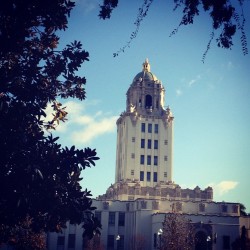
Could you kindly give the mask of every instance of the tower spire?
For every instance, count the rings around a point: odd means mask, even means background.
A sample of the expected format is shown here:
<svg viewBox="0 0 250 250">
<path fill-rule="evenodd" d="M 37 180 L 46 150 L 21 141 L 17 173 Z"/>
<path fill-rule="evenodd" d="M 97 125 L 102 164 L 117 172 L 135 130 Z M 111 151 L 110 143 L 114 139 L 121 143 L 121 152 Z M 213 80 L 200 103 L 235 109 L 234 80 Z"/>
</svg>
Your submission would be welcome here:
<svg viewBox="0 0 250 250">
<path fill-rule="evenodd" d="M 148 58 L 146 58 L 144 63 L 143 64 L 143 71 L 145 71 L 150 72 L 150 66 Z"/>
</svg>

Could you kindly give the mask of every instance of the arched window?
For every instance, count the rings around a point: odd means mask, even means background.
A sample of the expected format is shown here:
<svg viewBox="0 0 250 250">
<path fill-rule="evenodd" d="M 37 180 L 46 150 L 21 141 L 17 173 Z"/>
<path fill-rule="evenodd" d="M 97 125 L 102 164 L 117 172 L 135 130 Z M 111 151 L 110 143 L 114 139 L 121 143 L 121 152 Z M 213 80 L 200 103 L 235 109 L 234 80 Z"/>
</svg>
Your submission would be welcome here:
<svg viewBox="0 0 250 250">
<path fill-rule="evenodd" d="M 152 96 L 150 95 L 146 95 L 145 100 L 145 108 L 152 108 Z"/>
<path fill-rule="evenodd" d="M 157 98 L 156 103 L 156 109 L 160 108 L 159 107 L 159 102 Z"/>
</svg>

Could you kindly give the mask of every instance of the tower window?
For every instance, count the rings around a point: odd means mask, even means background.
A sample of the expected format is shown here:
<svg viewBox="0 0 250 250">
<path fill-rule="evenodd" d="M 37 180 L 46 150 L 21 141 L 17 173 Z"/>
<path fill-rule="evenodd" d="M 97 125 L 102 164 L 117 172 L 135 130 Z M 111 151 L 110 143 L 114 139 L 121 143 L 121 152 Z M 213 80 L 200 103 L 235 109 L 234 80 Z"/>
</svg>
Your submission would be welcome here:
<svg viewBox="0 0 250 250">
<path fill-rule="evenodd" d="M 135 154 L 133 153 L 131 153 L 131 158 L 134 159 L 135 158 Z"/>
<path fill-rule="evenodd" d="M 151 181 L 151 172 L 147 172 L 147 180 L 148 182 Z"/>
<path fill-rule="evenodd" d="M 164 172 L 164 177 L 167 177 L 167 172 Z"/>
<path fill-rule="evenodd" d="M 168 140 L 165 140 L 164 143 L 166 145 L 168 145 Z"/>
<path fill-rule="evenodd" d="M 156 182 L 157 182 L 157 172 L 154 172 L 153 181 Z"/>
<path fill-rule="evenodd" d="M 148 155 L 147 158 L 147 165 L 151 165 L 151 155 Z"/>
<path fill-rule="evenodd" d="M 141 123 L 141 132 L 145 132 L 145 123 Z"/>
<path fill-rule="evenodd" d="M 151 139 L 148 139 L 148 145 L 147 143 L 148 149 L 151 149 Z"/>
<path fill-rule="evenodd" d="M 145 148 L 145 139 L 141 139 L 141 148 Z"/>
<path fill-rule="evenodd" d="M 157 166 L 158 164 L 158 156 L 154 156 L 154 165 Z"/>
<path fill-rule="evenodd" d="M 141 155 L 140 158 L 140 164 L 142 164 L 143 166 L 144 162 L 144 155 Z"/>
<path fill-rule="evenodd" d="M 132 137 L 132 142 L 135 142 L 135 137 Z"/>
<path fill-rule="evenodd" d="M 158 140 L 154 140 L 154 149 L 158 149 Z"/>
<path fill-rule="evenodd" d="M 145 100 L 145 108 L 152 108 L 152 96 L 150 95 L 146 95 Z"/>
<path fill-rule="evenodd" d="M 164 161 L 168 161 L 168 156 L 164 156 Z"/>
<path fill-rule="evenodd" d="M 155 124 L 154 127 L 154 133 L 158 134 L 158 124 Z"/>
<path fill-rule="evenodd" d="M 144 181 L 144 172 L 142 171 L 140 171 L 140 181 Z"/>
<path fill-rule="evenodd" d="M 134 170 L 131 170 L 131 175 L 134 175 Z"/>
<path fill-rule="evenodd" d="M 148 125 L 148 133 L 152 133 L 152 124 L 150 122 Z"/>
</svg>

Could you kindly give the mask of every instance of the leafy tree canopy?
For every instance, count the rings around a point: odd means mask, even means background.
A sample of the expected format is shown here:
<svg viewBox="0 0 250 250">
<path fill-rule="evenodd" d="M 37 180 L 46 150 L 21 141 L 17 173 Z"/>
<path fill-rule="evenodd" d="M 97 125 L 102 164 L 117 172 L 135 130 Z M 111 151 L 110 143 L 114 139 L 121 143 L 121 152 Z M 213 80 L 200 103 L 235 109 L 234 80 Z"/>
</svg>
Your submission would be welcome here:
<svg viewBox="0 0 250 250">
<path fill-rule="evenodd" d="M 207 53 L 210 48 L 211 44 L 217 33 L 218 34 L 216 40 L 217 46 L 222 48 L 231 49 L 233 45 L 233 38 L 237 30 L 241 33 L 241 43 L 242 51 L 244 55 L 248 54 L 247 42 L 246 35 L 244 29 L 245 21 L 243 4 L 245 0 L 239 0 L 235 1 L 238 5 L 238 9 L 240 9 L 240 13 L 237 12 L 236 4 L 232 4 L 230 0 L 175 0 L 173 1 L 174 7 L 174 11 L 181 9 L 183 14 L 182 18 L 177 28 L 173 30 L 170 36 L 176 34 L 180 26 L 185 25 L 193 24 L 195 17 L 199 15 L 201 11 L 208 12 L 212 22 L 211 29 L 210 38 L 208 42 L 207 47 L 203 55 L 202 60 L 204 62 Z M 137 17 L 134 23 L 136 27 L 132 33 L 128 42 L 114 54 L 113 53 L 114 57 L 118 56 L 120 52 L 124 52 L 125 49 L 130 46 L 132 40 L 137 36 L 141 22 L 146 17 L 151 5 L 155 0 L 143 0 L 142 8 L 139 8 Z M 103 5 L 100 6 L 99 18 L 106 19 L 111 17 L 111 13 L 118 5 L 118 0 L 103 0 Z"/>
<path fill-rule="evenodd" d="M 55 123 L 65 120 L 67 113 L 57 100 L 59 98 L 76 98 L 82 101 L 85 97 L 85 78 L 76 74 L 82 63 L 89 60 L 89 53 L 83 50 L 81 42 L 74 41 L 61 50 L 57 49 L 59 42 L 57 31 L 66 29 L 68 18 L 75 3 L 69 0 L 10 0 L 1 2 L 0 11 L 0 137 L 0 232 L 0 243 L 9 241 L 14 228 L 18 227 L 23 230 L 22 224 L 27 218 L 31 218 L 29 228 L 35 232 L 46 231 L 60 231 L 69 219 L 71 223 L 83 223 L 85 234 L 92 235 L 93 231 L 98 231 L 99 223 L 95 220 L 91 211 L 95 209 L 92 204 L 90 191 L 81 189 L 80 183 L 82 170 L 95 165 L 95 161 L 99 159 L 96 155 L 96 151 L 89 148 L 77 149 L 73 146 L 63 148 L 52 135 L 45 132 L 46 129 L 55 127 Z M 45 123 L 44 119 L 46 115 L 44 111 L 49 103 L 53 103 L 54 117 L 52 121 Z"/>
</svg>

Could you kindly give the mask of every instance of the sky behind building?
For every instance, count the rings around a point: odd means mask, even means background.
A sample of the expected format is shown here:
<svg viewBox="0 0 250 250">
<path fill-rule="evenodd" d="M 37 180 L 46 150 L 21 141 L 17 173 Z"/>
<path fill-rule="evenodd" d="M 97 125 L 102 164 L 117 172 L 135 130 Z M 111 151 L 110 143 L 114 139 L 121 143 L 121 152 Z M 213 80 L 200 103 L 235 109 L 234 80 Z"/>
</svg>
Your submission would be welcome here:
<svg viewBox="0 0 250 250">
<path fill-rule="evenodd" d="M 79 74 L 86 77 L 87 81 L 86 89 L 88 98 L 82 102 L 74 100 L 66 100 L 65 104 L 69 113 L 68 122 L 59 125 L 55 135 L 60 135 L 60 143 L 65 146 L 75 145 L 79 148 L 89 147 L 96 148 L 98 155 L 101 159 L 97 163 L 96 167 L 84 170 L 82 186 L 91 190 L 94 197 L 104 193 L 108 187 L 115 179 L 116 139 L 116 120 L 126 107 L 126 93 L 135 75 L 141 71 L 145 58 L 149 58 L 151 70 L 163 84 L 165 88 L 165 106 L 169 105 L 174 115 L 174 145 L 173 180 L 183 188 L 199 186 L 203 189 L 209 185 L 214 188 L 214 201 L 242 202 L 250 213 L 249 179 L 250 175 L 250 142 L 250 76 L 249 71 L 250 55 L 243 56 L 240 43 L 240 33 L 234 39 L 234 45 L 232 50 L 225 50 L 217 48 L 214 40 L 204 62 L 201 61 L 212 31 L 212 23 L 207 14 L 202 13 L 195 21 L 193 25 L 180 27 L 178 33 L 169 38 L 170 33 L 177 27 L 181 19 L 180 11 L 173 12 L 173 1 L 155 0 L 152 4 L 147 16 L 142 23 L 137 37 L 132 41 L 131 46 L 114 58 L 113 54 L 126 44 L 135 28 L 134 23 L 138 10 L 144 1 L 132 1 L 120 0 L 118 7 L 114 11 L 110 20 L 100 20 L 98 16 L 100 0 L 78 0 L 69 20 L 69 29 L 60 34 L 62 46 L 77 39 L 83 43 L 83 47 L 90 53 L 90 61 L 83 64 Z M 245 6 L 246 23 L 245 29 L 248 40 L 250 44 L 250 1 L 246 1 Z"/>
</svg>

